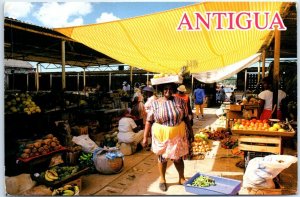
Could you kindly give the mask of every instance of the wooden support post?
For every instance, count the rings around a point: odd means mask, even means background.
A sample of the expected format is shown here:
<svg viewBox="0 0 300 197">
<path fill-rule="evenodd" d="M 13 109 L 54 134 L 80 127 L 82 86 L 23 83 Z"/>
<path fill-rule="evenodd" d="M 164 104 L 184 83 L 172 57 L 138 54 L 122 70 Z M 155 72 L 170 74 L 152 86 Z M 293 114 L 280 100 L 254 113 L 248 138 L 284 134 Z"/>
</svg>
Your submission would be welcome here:
<svg viewBox="0 0 300 197">
<path fill-rule="evenodd" d="M 77 76 L 77 91 L 79 91 L 80 85 L 80 73 L 78 71 Z"/>
<path fill-rule="evenodd" d="M 260 81 L 260 68 L 261 62 L 259 62 L 258 67 L 258 72 L 257 83 L 261 82 Z"/>
<path fill-rule="evenodd" d="M 26 86 L 27 84 L 26 88 L 27 86 L 26 90 L 28 91 L 29 87 L 29 74 L 27 72 L 26 77 Z"/>
<path fill-rule="evenodd" d="M 53 78 L 51 77 L 53 77 L 51 72 L 50 77 L 50 82 L 49 86 L 50 84 L 50 89 L 52 89 L 52 82 Z"/>
<path fill-rule="evenodd" d="M 131 88 L 130 93 L 132 89 L 133 90 L 134 90 L 133 83 L 133 66 L 130 66 L 130 90 Z"/>
<path fill-rule="evenodd" d="M 86 72 L 84 67 L 83 69 L 83 83 L 84 91 L 86 88 Z"/>
<path fill-rule="evenodd" d="M 35 72 L 36 76 L 35 74 L 35 80 L 36 90 L 38 93 L 39 89 L 39 63 L 37 63 L 36 68 L 36 74 Z"/>
<path fill-rule="evenodd" d="M 245 69 L 244 82 L 244 93 L 246 96 L 247 82 L 247 69 Z"/>
<path fill-rule="evenodd" d="M 276 27 L 275 30 L 275 39 L 274 56 L 274 60 L 273 77 L 273 109 L 275 104 L 277 105 L 278 101 L 278 96 L 279 78 L 279 74 L 280 56 L 280 39 L 281 33 L 278 29 L 278 27 Z M 277 108 L 280 106 L 277 106 L 272 116 L 273 118 L 277 118 Z"/>
<path fill-rule="evenodd" d="M 265 55 L 266 51 L 264 49 L 261 55 L 262 55 L 261 59 L 262 57 L 262 80 L 265 76 Z"/>
<path fill-rule="evenodd" d="M 61 50 L 62 55 L 61 53 L 62 57 L 62 90 L 65 90 L 66 86 L 66 82 L 65 71 L 65 40 L 62 40 L 61 44 L 61 48 L 62 52 Z"/>
<path fill-rule="evenodd" d="M 111 90 L 111 80 L 112 74 L 113 73 L 109 72 L 109 93 Z"/>
<path fill-rule="evenodd" d="M 146 86 L 149 86 L 149 72 L 147 72 L 147 79 Z"/>
</svg>

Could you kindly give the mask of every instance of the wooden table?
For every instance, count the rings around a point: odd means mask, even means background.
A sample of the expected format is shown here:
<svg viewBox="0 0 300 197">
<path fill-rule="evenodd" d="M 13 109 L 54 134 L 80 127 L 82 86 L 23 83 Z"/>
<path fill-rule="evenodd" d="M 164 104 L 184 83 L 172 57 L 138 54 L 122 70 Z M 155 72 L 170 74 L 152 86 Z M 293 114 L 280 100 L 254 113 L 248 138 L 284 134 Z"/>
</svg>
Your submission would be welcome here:
<svg viewBox="0 0 300 197">
<path fill-rule="evenodd" d="M 281 147 L 282 141 L 282 137 L 293 137 L 295 134 L 295 132 L 292 128 L 290 131 L 284 132 L 273 131 L 255 130 L 237 130 L 231 129 L 232 133 L 239 136 L 238 138 L 239 144 L 239 149 L 245 151 L 263 152 L 267 152 L 276 154 L 280 154 L 282 152 Z"/>
</svg>

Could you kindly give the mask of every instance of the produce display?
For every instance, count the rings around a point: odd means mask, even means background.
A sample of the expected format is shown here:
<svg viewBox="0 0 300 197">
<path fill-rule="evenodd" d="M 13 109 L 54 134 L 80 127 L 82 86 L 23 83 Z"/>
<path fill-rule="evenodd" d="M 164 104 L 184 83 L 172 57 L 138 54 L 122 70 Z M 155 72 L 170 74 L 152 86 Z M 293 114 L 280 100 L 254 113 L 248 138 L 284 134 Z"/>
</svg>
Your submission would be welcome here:
<svg viewBox="0 0 300 197">
<path fill-rule="evenodd" d="M 224 129 L 220 129 L 213 131 L 208 132 L 208 138 L 212 140 L 221 140 L 226 138 L 231 134 L 227 131 L 226 131 L 225 127 Z"/>
<path fill-rule="evenodd" d="M 16 94 L 11 94 L 6 97 L 5 102 L 5 112 L 8 113 L 25 113 L 29 115 L 36 113 L 40 113 L 41 111 L 40 107 L 36 105 L 36 103 L 32 100 L 32 96 L 30 94 L 26 93 L 14 93 Z"/>
<path fill-rule="evenodd" d="M 68 178 L 79 171 L 79 166 L 61 166 L 63 167 L 57 166 L 55 166 L 50 169 L 40 173 L 39 177 L 38 175 L 39 180 L 43 181 L 52 182 L 60 181 L 64 180 Z"/>
<path fill-rule="evenodd" d="M 78 195 L 79 193 L 79 187 L 75 184 L 70 184 L 72 185 L 66 184 L 68 185 L 64 185 L 64 186 L 53 190 L 52 195 L 53 196 L 69 196 Z"/>
<path fill-rule="evenodd" d="M 90 167 L 92 168 L 94 167 L 94 163 L 92 159 L 93 158 L 93 154 L 91 153 L 86 153 L 82 152 L 79 158 L 79 166 L 82 168 L 86 167 Z"/>
<path fill-rule="evenodd" d="M 195 155 L 201 154 L 211 150 L 211 148 L 209 144 L 208 139 L 206 134 L 202 132 L 199 133 L 194 135 L 194 142 L 191 143 L 192 154 Z"/>
<path fill-rule="evenodd" d="M 266 131 L 270 131 L 285 132 L 289 131 L 289 127 L 287 123 L 282 122 L 278 122 L 272 123 L 271 121 L 271 126 L 268 121 L 269 120 L 259 120 L 253 119 L 249 120 L 243 119 L 234 119 L 234 124 L 232 128 L 234 130 L 251 130 Z"/>
<path fill-rule="evenodd" d="M 191 185 L 197 187 L 205 187 L 214 186 L 216 185 L 215 180 L 207 176 L 200 175 L 200 176 L 195 179 L 194 180 Z"/>
<path fill-rule="evenodd" d="M 106 134 L 105 133 L 104 139 L 103 146 L 112 147 L 116 146 L 116 145 L 118 141 L 117 134 L 118 134 L 118 130 L 119 129 L 115 128 L 114 129 Z"/>
<path fill-rule="evenodd" d="M 34 141 L 26 143 L 20 145 L 19 150 L 19 157 L 23 159 L 28 159 L 28 158 L 49 154 L 47 153 L 54 151 L 59 150 L 63 147 L 62 146 L 57 138 L 52 135 L 54 134 L 49 134 L 45 136 L 44 135 L 43 139 L 38 139 Z"/>
<path fill-rule="evenodd" d="M 238 146 L 238 140 L 234 138 L 230 137 L 228 137 L 222 140 L 221 141 L 221 147 L 227 149 L 233 149 Z"/>
</svg>

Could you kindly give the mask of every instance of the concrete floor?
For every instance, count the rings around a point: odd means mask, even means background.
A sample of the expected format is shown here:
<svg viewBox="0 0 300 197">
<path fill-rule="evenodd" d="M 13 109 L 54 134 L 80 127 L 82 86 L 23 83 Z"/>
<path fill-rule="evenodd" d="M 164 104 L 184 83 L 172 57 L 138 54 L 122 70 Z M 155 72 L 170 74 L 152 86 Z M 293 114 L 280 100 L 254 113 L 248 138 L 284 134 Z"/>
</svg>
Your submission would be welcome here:
<svg viewBox="0 0 300 197">
<path fill-rule="evenodd" d="M 173 163 L 169 160 L 166 177 L 168 188 L 167 192 L 163 192 L 158 188 L 159 176 L 157 166 L 157 157 L 150 151 L 143 150 L 141 151 L 129 156 L 125 156 L 124 168 L 120 174 L 111 175 L 93 174 L 82 176 L 82 187 L 80 193 L 81 196 L 94 195 L 195 195 L 185 191 L 184 186 L 178 184 L 178 174 Z M 203 160 L 185 160 L 185 175 L 187 179 L 191 177 L 198 172 L 221 176 L 238 180 L 242 180 L 243 178 L 244 170 L 235 166 L 235 164 L 243 158 L 231 155 L 231 150 L 221 148 L 221 147 L 218 141 L 211 141 L 212 145 L 212 151 L 209 152 Z M 282 186 L 288 190 L 295 192 L 297 189 L 297 162 L 282 172 L 280 176 Z M 194 124 L 193 128 L 195 133 L 199 129 L 211 124 L 216 121 L 215 109 L 209 108 L 204 109 L 205 116 L 205 120 L 194 120 Z M 284 150 L 284 154 L 297 155 L 296 150 L 285 148 Z"/>
</svg>

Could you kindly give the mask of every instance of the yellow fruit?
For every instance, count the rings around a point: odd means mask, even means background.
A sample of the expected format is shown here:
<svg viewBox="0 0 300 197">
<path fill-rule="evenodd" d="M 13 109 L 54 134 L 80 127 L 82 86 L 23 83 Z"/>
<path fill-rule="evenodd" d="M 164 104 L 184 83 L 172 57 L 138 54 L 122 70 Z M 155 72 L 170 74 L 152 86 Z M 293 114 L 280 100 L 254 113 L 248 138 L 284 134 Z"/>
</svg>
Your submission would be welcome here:
<svg viewBox="0 0 300 197">
<path fill-rule="evenodd" d="M 281 128 L 277 131 L 280 132 L 285 132 L 286 130 Z"/>
<path fill-rule="evenodd" d="M 282 127 L 277 123 L 275 123 L 274 125 L 273 123 L 273 127 L 277 129 L 280 129 Z"/>
<path fill-rule="evenodd" d="M 278 130 L 274 127 L 271 127 L 267 130 L 272 131 L 276 131 Z"/>
</svg>

